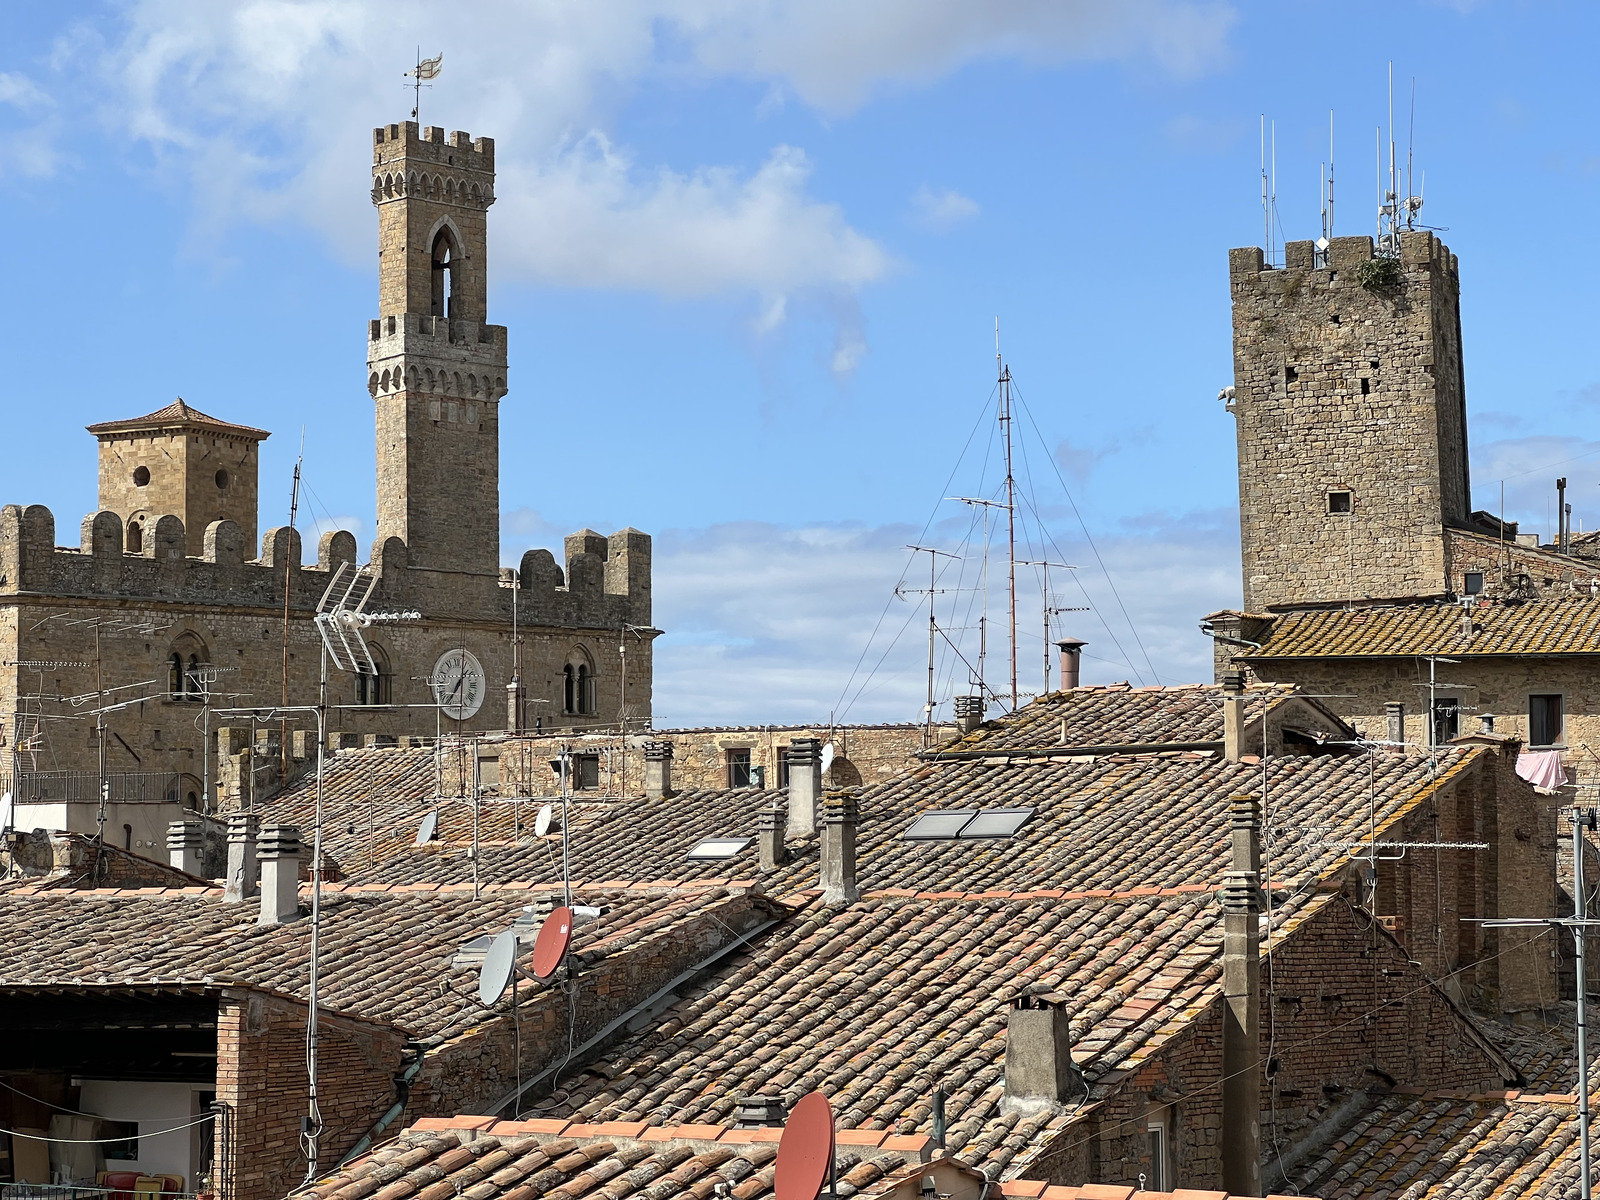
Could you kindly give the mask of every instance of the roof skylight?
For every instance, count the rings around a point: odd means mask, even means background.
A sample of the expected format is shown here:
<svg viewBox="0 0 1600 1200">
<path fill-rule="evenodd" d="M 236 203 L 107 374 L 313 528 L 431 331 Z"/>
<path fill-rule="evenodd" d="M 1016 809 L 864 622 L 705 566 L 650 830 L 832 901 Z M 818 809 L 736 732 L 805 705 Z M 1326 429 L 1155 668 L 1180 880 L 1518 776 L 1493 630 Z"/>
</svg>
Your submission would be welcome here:
<svg viewBox="0 0 1600 1200">
<path fill-rule="evenodd" d="M 906 840 L 931 841 L 1011 838 L 1031 816 L 1035 810 L 1031 808 L 999 808 L 980 810 L 951 810 L 927 812 L 918 817 L 902 836 Z"/>
<path fill-rule="evenodd" d="M 731 859 L 746 849 L 753 839 L 749 838 L 711 837 L 702 840 L 690 849 L 686 857 L 691 861 L 711 861 Z"/>
</svg>

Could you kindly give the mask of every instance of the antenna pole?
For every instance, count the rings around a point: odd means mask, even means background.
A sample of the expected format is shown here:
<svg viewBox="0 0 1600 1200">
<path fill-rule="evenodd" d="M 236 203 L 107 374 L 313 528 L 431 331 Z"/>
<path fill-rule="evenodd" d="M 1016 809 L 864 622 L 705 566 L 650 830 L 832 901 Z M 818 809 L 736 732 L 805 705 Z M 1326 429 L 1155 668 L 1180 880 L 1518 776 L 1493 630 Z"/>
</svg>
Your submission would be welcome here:
<svg viewBox="0 0 1600 1200">
<path fill-rule="evenodd" d="M 934 709 L 935 671 L 935 640 L 937 632 L 935 617 L 935 602 L 937 553 L 930 551 L 929 625 L 928 642 L 928 669 L 927 700 L 925 710 L 925 744 L 932 746 L 932 720 Z"/>
<path fill-rule="evenodd" d="M 1334 225 L 1334 111 L 1330 109 L 1330 143 L 1327 190 L 1327 231 L 1326 235 L 1331 241 Z"/>
<path fill-rule="evenodd" d="M 282 672 L 281 705 L 288 706 L 289 636 L 290 602 L 293 561 L 291 555 L 286 552 L 284 567 L 284 598 L 282 636 Z M 305 431 L 303 426 L 301 445 L 293 473 L 289 516 L 290 544 L 295 526 L 302 469 Z M 290 750 L 287 733 L 287 718 L 280 721 L 280 750 L 282 779 L 287 783 L 290 767 Z"/>
<path fill-rule="evenodd" d="M 1416 84 L 1414 76 L 1412 80 L 1408 138 L 1408 146 L 1406 176 L 1406 189 L 1407 229 L 1414 228 L 1414 211 L 1411 205 L 1413 181 L 1413 168 Z"/>
<path fill-rule="evenodd" d="M 1000 354 L 998 320 L 996 317 L 996 354 L 998 373 L 1000 413 L 999 420 L 1004 433 L 1006 506 L 1008 521 L 1008 596 L 1009 618 L 1009 656 L 1012 711 L 1016 710 L 1019 702 L 1017 652 L 1015 525 L 1015 483 L 1013 471 L 1011 416 L 1010 374 Z"/>
<path fill-rule="evenodd" d="M 1263 248 L 1267 255 L 1267 264 L 1271 266 L 1271 250 L 1270 213 L 1268 195 L 1268 181 L 1266 165 L 1266 120 L 1264 114 L 1260 115 L 1261 197 L 1264 227 Z"/>
</svg>

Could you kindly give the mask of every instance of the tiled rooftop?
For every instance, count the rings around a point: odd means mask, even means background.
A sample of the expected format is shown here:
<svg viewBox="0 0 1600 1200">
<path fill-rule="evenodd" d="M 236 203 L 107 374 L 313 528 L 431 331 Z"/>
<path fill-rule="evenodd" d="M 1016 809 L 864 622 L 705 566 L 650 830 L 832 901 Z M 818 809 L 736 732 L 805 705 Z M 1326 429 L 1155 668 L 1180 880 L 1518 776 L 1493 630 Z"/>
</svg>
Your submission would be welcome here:
<svg viewBox="0 0 1600 1200">
<path fill-rule="evenodd" d="M 948 1149 L 993 1176 L 1026 1173 L 1027 1155 L 1082 1115 L 1081 1108 L 1027 1115 L 1001 1113 L 1007 1003 L 1018 990 L 1033 983 L 1080 998 L 1073 1020 L 1074 1056 L 1092 1086 L 1085 1105 L 1099 1100 L 1105 1076 L 1136 1066 L 1191 1022 L 1220 992 L 1222 931 L 1210 894 L 1108 896 L 1096 898 L 986 897 L 952 893 L 941 899 L 872 895 L 842 910 L 818 904 L 704 977 L 655 1023 L 564 1084 L 561 1092 L 527 1111 L 590 1122 L 726 1123 L 739 1095 L 825 1092 L 841 1126 L 911 1135 L 928 1128 L 934 1080 L 947 1090 Z M 1289 901 L 1276 910 L 1281 929 L 1327 897 Z"/>
<path fill-rule="evenodd" d="M 1508 1093 L 1469 1095 L 1419 1095 L 1403 1088 L 1383 1099 L 1324 1153 L 1289 1174 L 1289 1187 L 1331 1200 L 1568 1200 L 1578 1194 L 1578 1133 L 1573 1096 Z"/>
<path fill-rule="evenodd" d="M 1535 600 L 1513 605 L 1486 600 L 1467 609 L 1451 604 L 1417 603 L 1397 606 L 1293 612 L 1276 615 L 1269 629 L 1258 637 L 1264 648 L 1243 653 L 1243 660 L 1280 658 L 1458 656 L 1542 654 L 1600 654 L 1600 599 L 1578 595 Z"/>
<path fill-rule="evenodd" d="M 1105 889 L 1211 884 L 1227 859 L 1227 799 L 1237 792 L 1261 793 L 1264 770 L 1259 762 L 1231 764 L 1211 752 L 1089 757 L 1066 752 L 1060 756 L 943 761 L 922 765 L 859 794 L 858 873 L 862 887 L 941 890 L 957 879 L 966 890 Z M 782 790 L 686 791 L 664 802 L 638 798 L 575 804 L 568 839 L 572 877 L 590 883 L 654 880 L 685 882 L 756 876 L 755 844 L 731 860 L 689 863 L 686 852 L 705 836 L 754 837 L 758 813 L 786 796 Z M 1432 782 L 1426 758 L 1381 754 L 1272 757 L 1265 769 L 1275 879 L 1324 871 L 1348 853 L 1318 840 L 1360 836 L 1370 801 L 1380 822 L 1397 812 Z M 378 867 L 347 873 L 350 884 L 463 883 L 472 879 L 470 802 L 456 801 L 442 809 L 442 841 L 416 848 L 413 830 L 429 803 L 424 799 L 404 817 L 389 816 L 389 851 Z M 527 832 L 535 804 L 498 801 L 479 806 L 480 880 L 553 882 L 559 879 L 560 837 L 534 839 Z M 1036 813 L 1011 840 L 907 843 L 901 835 L 918 815 L 931 809 L 1033 807 Z M 817 839 L 810 836 L 789 842 L 790 862 L 761 881 L 775 895 L 817 883 Z M 1442 751 L 1437 770 L 1447 776 L 1486 750 L 1471 748 Z M 1172 850 L 1152 857 L 1148 844 L 1158 821 Z M 1330 813 L 1324 800 L 1330 795 L 1347 796 L 1357 807 Z M 330 805 L 330 825 L 338 825 L 353 810 Z M 519 809 L 523 838 L 511 838 L 514 808 Z M 1344 833 L 1325 833 L 1324 827 L 1340 820 Z M 358 852 L 360 835 L 342 844 Z"/>
<path fill-rule="evenodd" d="M 1041 697 L 1011 715 L 990 720 L 974 732 L 940 749 L 959 751 L 1001 751 L 1021 748 L 1119 746 L 1221 741 L 1224 735 L 1222 703 L 1223 691 L 1219 684 L 1170 687 L 1135 687 L 1122 683 L 1057 691 Z M 1267 700 L 1290 694 L 1289 686 L 1250 689 L 1246 694 L 1246 720 L 1259 717 Z"/>
<path fill-rule="evenodd" d="M 238 983 L 305 999 L 310 922 L 304 919 L 280 925 L 258 926 L 256 902 L 222 905 L 218 891 L 195 888 L 182 891 L 54 892 L 49 900 L 14 893 L 0 897 L 0 922 L 9 932 L 0 942 L 0 987 L 190 985 L 220 987 Z M 391 1023 L 413 1036 L 428 1036 L 490 1014 L 477 1002 L 477 971 L 451 967 L 462 944 L 480 935 L 502 931 L 541 894 L 525 888 L 490 889 L 475 901 L 469 888 L 457 891 L 329 892 L 324 896 L 321 938 L 321 1001 L 328 1009 L 373 1021 Z M 736 902 L 728 889 L 708 888 L 677 893 L 655 890 L 585 891 L 580 902 L 610 907 L 609 915 L 574 930 L 573 951 L 584 964 L 656 936 L 669 935 L 673 924 L 717 904 Z M 545 984 L 529 984 L 523 996 L 530 997 Z"/>
<path fill-rule="evenodd" d="M 234 433 L 256 440 L 262 440 L 271 435 L 267 431 L 220 420 L 197 410 L 179 398 L 169 405 L 140 417 L 102 422 L 88 426 L 87 430 L 92 433 L 115 432 L 145 428 L 165 428 L 179 425 L 213 429 L 220 433 Z"/>
</svg>

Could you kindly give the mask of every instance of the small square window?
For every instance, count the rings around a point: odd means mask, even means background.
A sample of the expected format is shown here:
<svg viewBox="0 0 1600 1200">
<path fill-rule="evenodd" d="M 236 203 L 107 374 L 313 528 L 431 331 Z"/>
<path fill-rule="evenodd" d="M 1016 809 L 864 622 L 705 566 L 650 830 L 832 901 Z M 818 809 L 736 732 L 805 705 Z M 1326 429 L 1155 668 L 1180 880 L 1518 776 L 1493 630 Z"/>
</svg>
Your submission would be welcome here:
<svg viewBox="0 0 1600 1200">
<path fill-rule="evenodd" d="M 727 785 L 730 789 L 737 788 L 747 788 L 752 785 L 751 768 L 751 754 L 748 748 L 728 749 L 725 754 Z"/>
<path fill-rule="evenodd" d="M 1483 572 L 1465 572 L 1463 580 L 1463 594 L 1468 595 L 1477 595 L 1483 592 Z"/>
<path fill-rule="evenodd" d="M 1327 511 L 1331 514 L 1349 514 L 1352 510 L 1352 493 L 1346 489 L 1338 491 L 1330 491 L 1327 495 Z"/>
<path fill-rule="evenodd" d="M 1559 694 L 1535 694 L 1529 696 L 1529 746 L 1549 747 L 1561 744 L 1563 732 L 1563 696 Z"/>
<path fill-rule="evenodd" d="M 1362 395 L 1369 395 L 1371 390 L 1371 380 L 1367 377 L 1360 378 L 1360 391 Z"/>
<path fill-rule="evenodd" d="M 1293 366 L 1285 365 L 1285 379 L 1286 383 L 1293 383 L 1297 381 L 1298 377 L 1297 369 Z"/>
<path fill-rule="evenodd" d="M 579 754 L 572 757 L 573 783 L 575 790 L 597 790 L 599 786 L 599 754 Z"/>
<path fill-rule="evenodd" d="M 1460 710 L 1458 698 L 1441 698 L 1434 701 L 1432 728 L 1434 746 L 1439 746 L 1449 742 L 1459 735 L 1459 720 Z"/>
</svg>

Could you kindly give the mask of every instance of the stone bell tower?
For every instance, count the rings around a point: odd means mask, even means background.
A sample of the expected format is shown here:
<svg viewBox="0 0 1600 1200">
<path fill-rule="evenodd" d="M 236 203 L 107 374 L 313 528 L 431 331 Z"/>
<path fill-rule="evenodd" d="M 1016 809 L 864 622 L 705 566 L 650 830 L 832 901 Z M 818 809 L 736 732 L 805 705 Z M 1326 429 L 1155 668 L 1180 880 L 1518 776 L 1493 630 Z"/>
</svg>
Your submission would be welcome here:
<svg viewBox="0 0 1600 1200">
<path fill-rule="evenodd" d="M 490 140 L 405 122 L 375 129 L 372 198 L 379 215 L 380 316 L 369 326 L 368 385 L 376 404 L 378 538 L 400 537 L 406 544 L 411 569 L 499 578 L 498 404 L 506 391 L 507 329 L 486 323 L 486 211 L 494 200 L 494 143 Z"/>
</svg>

